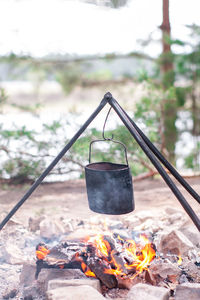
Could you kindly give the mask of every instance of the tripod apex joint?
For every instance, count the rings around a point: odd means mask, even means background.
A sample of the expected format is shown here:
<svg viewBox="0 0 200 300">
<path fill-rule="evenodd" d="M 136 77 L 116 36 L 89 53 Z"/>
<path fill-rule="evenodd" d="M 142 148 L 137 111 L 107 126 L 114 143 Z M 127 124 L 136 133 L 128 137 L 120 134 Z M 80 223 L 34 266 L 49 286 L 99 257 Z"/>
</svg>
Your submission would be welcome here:
<svg viewBox="0 0 200 300">
<path fill-rule="evenodd" d="M 104 99 L 106 99 L 108 101 L 112 99 L 113 98 L 111 93 L 109 92 L 108 92 L 104 95 Z"/>
</svg>

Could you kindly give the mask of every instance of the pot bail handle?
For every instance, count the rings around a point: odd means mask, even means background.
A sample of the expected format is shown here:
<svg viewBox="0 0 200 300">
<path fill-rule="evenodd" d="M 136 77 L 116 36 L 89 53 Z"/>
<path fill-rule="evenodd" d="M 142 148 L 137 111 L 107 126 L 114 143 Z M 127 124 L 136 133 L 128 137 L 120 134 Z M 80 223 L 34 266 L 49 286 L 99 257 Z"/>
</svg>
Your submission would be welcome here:
<svg viewBox="0 0 200 300">
<path fill-rule="evenodd" d="M 106 138 L 105 135 L 105 128 L 108 117 L 112 108 L 113 107 L 110 107 L 105 119 L 103 127 L 103 131 L 102 134 L 103 139 L 98 139 L 90 142 L 89 151 L 89 163 L 91 163 L 91 154 L 92 144 L 96 142 L 100 142 L 105 141 L 111 142 L 112 140 L 112 142 L 120 144 L 124 149 L 125 157 L 126 161 L 126 165 L 129 166 L 128 161 L 127 154 L 127 150 L 125 145 L 121 142 L 117 141 L 113 139 L 114 137 L 113 133 L 111 138 Z"/>
<path fill-rule="evenodd" d="M 109 138 L 105 139 L 100 139 L 94 140 L 90 142 L 89 151 L 89 163 L 91 163 L 91 156 L 92 144 L 94 144 L 96 142 L 113 142 L 121 145 L 124 149 L 125 158 L 127 166 L 129 166 L 128 161 L 127 154 L 127 150 L 125 145 L 121 142 L 111 139 L 107 139 Z"/>
<path fill-rule="evenodd" d="M 110 107 L 105 119 L 103 127 L 102 135 L 103 139 L 109 141 L 114 139 L 114 136 L 113 133 L 111 138 L 106 138 L 105 135 L 105 128 L 108 117 L 112 108 L 113 107 Z"/>
</svg>

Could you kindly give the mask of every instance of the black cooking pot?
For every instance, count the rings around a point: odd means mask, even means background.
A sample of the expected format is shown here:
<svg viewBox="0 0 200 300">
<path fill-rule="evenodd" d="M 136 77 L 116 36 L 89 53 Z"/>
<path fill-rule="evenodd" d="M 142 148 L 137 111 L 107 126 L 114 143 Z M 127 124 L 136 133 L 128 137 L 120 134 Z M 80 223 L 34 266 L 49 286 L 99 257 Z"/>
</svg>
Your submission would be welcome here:
<svg viewBox="0 0 200 300">
<path fill-rule="evenodd" d="M 128 213 L 134 210 L 133 187 L 132 182 L 132 178 L 127 158 L 127 153 L 125 145 L 120 142 L 112 140 L 107 139 L 107 141 L 110 141 L 121 144 L 124 148 L 125 156 L 126 160 L 126 164 L 120 164 L 108 162 L 99 162 L 91 163 L 91 147 L 94 142 L 105 141 L 105 140 L 95 140 L 90 143 L 89 154 L 89 164 L 85 167 L 85 171 L 86 183 L 89 206 L 92 211 L 99 213 L 105 214 L 118 215 Z"/>
</svg>

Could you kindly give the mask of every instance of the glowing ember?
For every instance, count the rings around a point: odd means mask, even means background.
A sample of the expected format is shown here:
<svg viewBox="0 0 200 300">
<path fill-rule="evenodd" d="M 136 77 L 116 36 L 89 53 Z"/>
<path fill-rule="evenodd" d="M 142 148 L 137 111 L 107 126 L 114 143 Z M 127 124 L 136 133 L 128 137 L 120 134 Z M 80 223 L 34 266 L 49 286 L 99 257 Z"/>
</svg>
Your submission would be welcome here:
<svg viewBox="0 0 200 300">
<path fill-rule="evenodd" d="M 124 252 L 131 262 L 132 263 L 125 263 L 124 265 L 127 270 L 131 270 L 135 273 L 133 277 L 135 277 L 139 274 L 144 270 L 146 270 L 156 255 L 156 253 L 153 244 L 147 239 L 145 235 L 140 235 L 140 241 L 136 244 L 134 240 L 128 240 L 122 239 L 118 234 L 118 239 L 120 242 L 121 248 L 121 252 Z M 95 238 L 91 238 L 87 241 L 95 247 L 97 256 L 102 257 L 109 263 L 112 268 L 104 270 L 104 273 L 125 276 L 128 274 L 125 272 L 123 267 L 116 259 L 114 254 L 117 250 L 111 250 L 112 248 L 110 244 L 103 235 L 99 235 Z"/>
<path fill-rule="evenodd" d="M 42 260 L 50 253 L 50 250 L 41 243 L 41 244 L 38 245 L 36 249 L 36 255 L 37 259 Z"/>
<path fill-rule="evenodd" d="M 130 278 L 135 278 L 139 274 L 146 270 L 156 255 L 154 245 L 149 241 L 145 235 L 140 235 L 139 241 L 137 243 L 131 239 L 125 239 L 120 236 L 102 235 L 100 234 L 94 237 L 88 237 L 86 241 L 82 243 L 81 250 L 77 250 L 71 258 L 71 262 L 68 261 L 63 264 L 63 260 L 59 263 L 60 256 L 58 255 L 55 261 L 59 268 L 65 268 L 68 264 L 76 262 L 76 265 L 89 277 L 99 277 L 99 274 L 105 274 L 105 278 L 108 278 L 106 274 L 110 274 L 110 276 L 120 276 L 124 279 L 127 275 Z M 37 259 L 47 261 L 45 256 L 51 257 L 51 248 L 50 250 L 42 243 L 37 246 L 36 251 Z M 179 264 L 181 261 L 181 257 L 179 257 Z M 63 246 L 67 250 L 67 246 Z"/>
<path fill-rule="evenodd" d="M 88 267 L 83 261 L 81 264 L 81 267 L 86 276 L 91 277 L 96 277 L 96 276 Z"/>
</svg>

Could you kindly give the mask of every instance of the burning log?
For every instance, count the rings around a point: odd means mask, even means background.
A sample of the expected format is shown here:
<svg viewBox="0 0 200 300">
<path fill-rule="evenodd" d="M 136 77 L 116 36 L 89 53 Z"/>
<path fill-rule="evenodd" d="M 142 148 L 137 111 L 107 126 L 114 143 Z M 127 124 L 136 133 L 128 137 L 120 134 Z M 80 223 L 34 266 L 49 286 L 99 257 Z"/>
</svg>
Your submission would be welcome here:
<svg viewBox="0 0 200 300">
<path fill-rule="evenodd" d="M 113 288 L 118 286 L 118 282 L 117 278 L 125 279 L 130 278 L 134 278 L 139 274 L 146 270 L 150 263 L 156 255 L 154 246 L 145 236 L 141 236 L 141 240 L 137 245 L 135 241 L 121 238 L 119 235 L 114 237 L 99 235 L 95 237 L 89 238 L 84 242 L 67 241 L 56 246 L 50 249 L 45 245 L 41 243 L 36 247 L 37 265 L 36 278 L 42 268 L 78 269 L 79 269 L 88 277 L 96 277 L 108 288 Z"/>
<path fill-rule="evenodd" d="M 111 255 L 112 255 L 112 259 L 114 262 L 114 266 L 116 266 L 117 265 L 122 272 L 126 275 L 126 274 L 130 273 L 130 270 L 127 269 L 125 265 L 126 263 L 126 262 L 123 256 L 124 253 L 120 253 L 115 251 L 113 251 Z"/>
<path fill-rule="evenodd" d="M 35 278 L 37 279 L 40 272 L 42 268 L 46 268 L 67 269 L 78 269 L 82 270 L 81 267 L 81 262 L 77 260 L 76 259 L 75 257 L 77 254 L 78 245 L 67 243 L 62 244 L 54 247 L 50 249 L 43 243 L 39 243 L 36 247 L 36 258 L 37 256 L 36 269 Z M 72 246 L 71 248 L 69 247 Z"/>
<path fill-rule="evenodd" d="M 93 258 L 95 257 L 90 257 L 87 261 L 88 266 L 90 269 L 96 276 L 105 286 L 109 288 L 113 288 L 117 287 L 118 283 L 116 278 L 114 275 L 105 273 L 105 264 L 103 264 L 101 260 L 97 259 Z"/>
</svg>

